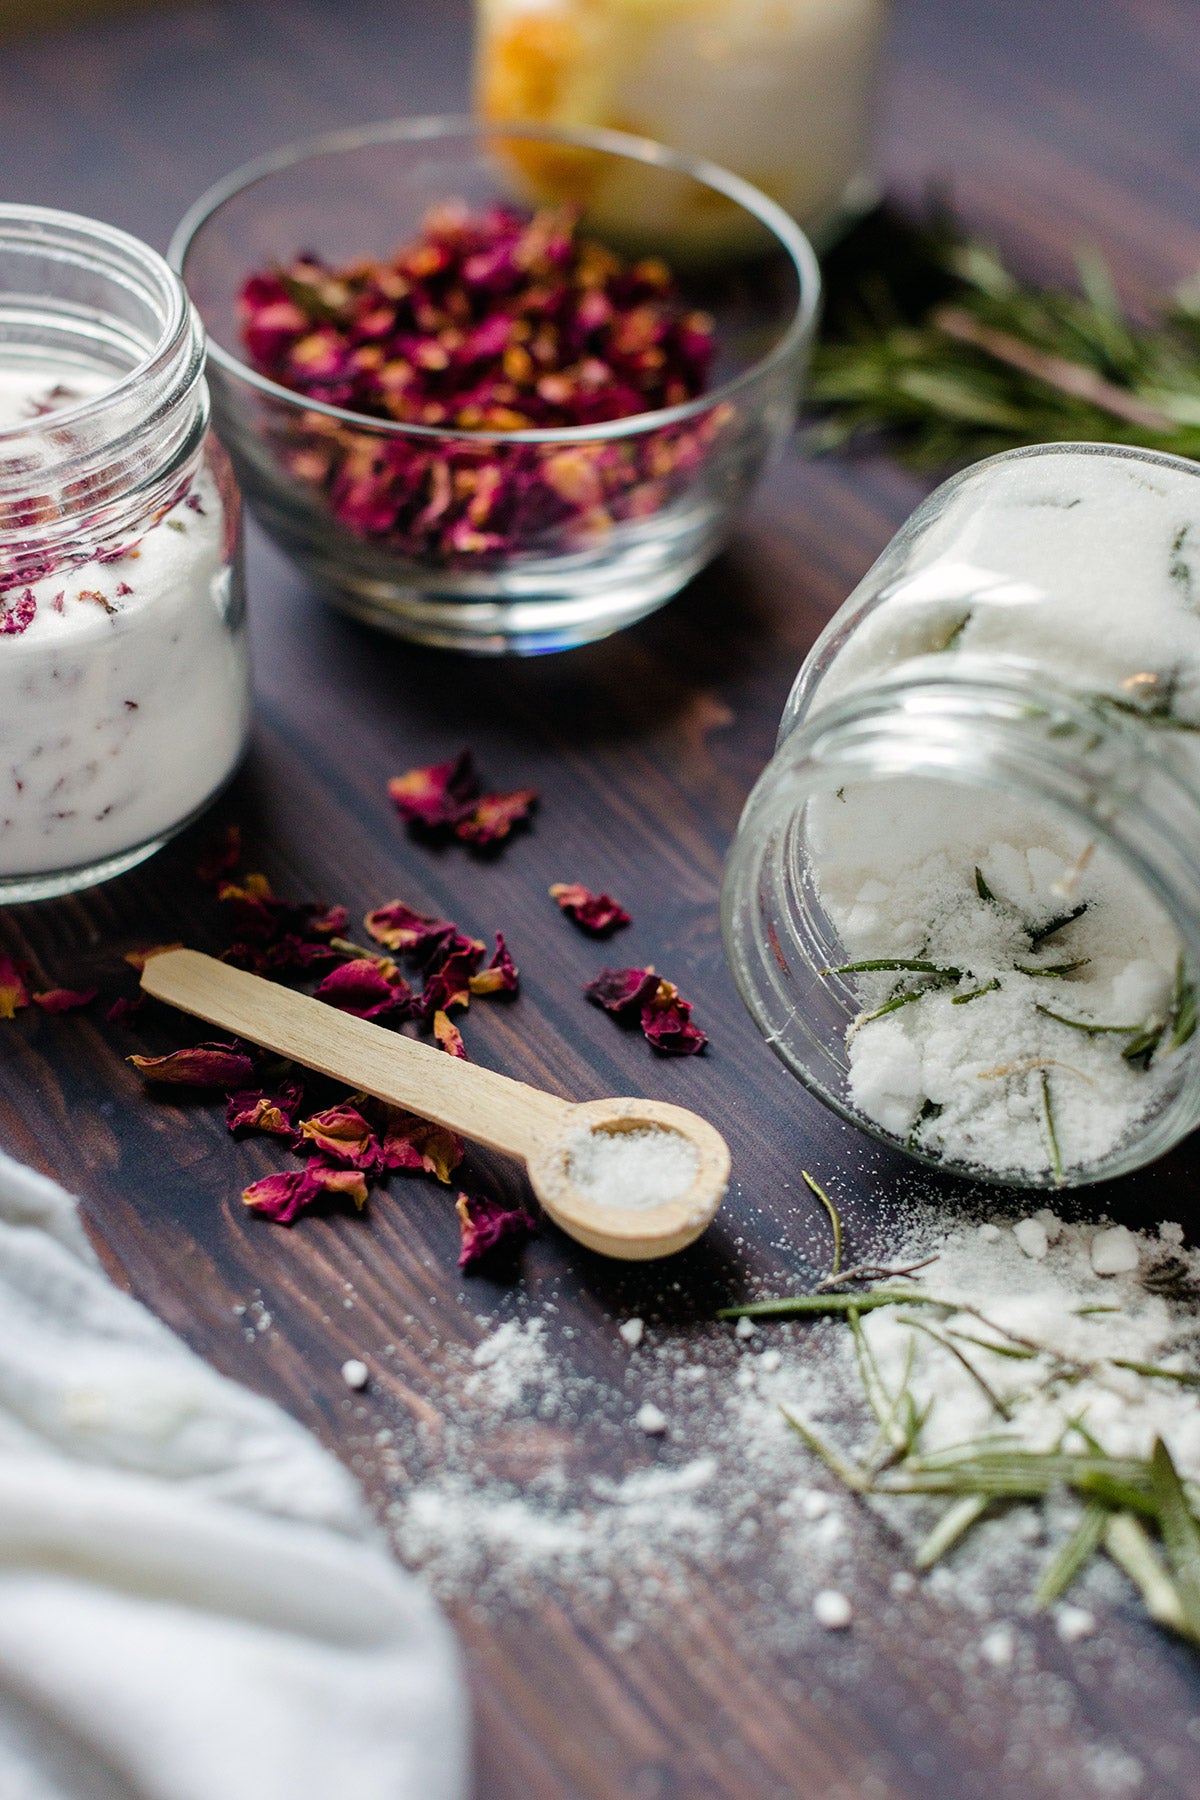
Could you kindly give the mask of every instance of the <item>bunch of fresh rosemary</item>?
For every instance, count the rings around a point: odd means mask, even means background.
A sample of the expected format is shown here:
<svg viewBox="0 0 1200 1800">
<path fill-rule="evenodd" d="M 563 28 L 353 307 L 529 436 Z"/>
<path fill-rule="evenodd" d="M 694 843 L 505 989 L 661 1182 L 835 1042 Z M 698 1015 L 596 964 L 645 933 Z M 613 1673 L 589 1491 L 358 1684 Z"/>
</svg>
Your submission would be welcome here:
<svg viewBox="0 0 1200 1800">
<path fill-rule="evenodd" d="M 1045 1502 L 1070 1491 L 1081 1503 L 1077 1524 L 1049 1559 L 1033 1602 L 1041 1610 L 1063 1597 L 1094 1555 L 1102 1548 L 1138 1588 L 1150 1618 L 1200 1647 L 1200 1489 L 1180 1477 L 1167 1447 L 1159 1438 L 1147 1458 L 1109 1455 L 1080 1416 L 1072 1418 L 1053 1448 L 1034 1448 L 1022 1438 L 1020 1401 L 1113 1367 L 1146 1382 L 1166 1381 L 1200 1389 L 1200 1373 L 1116 1357 L 1084 1362 L 997 1323 L 978 1308 L 896 1283 L 925 1264 L 892 1271 L 869 1265 L 841 1270 L 842 1221 L 828 1195 L 805 1170 L 803 1178 L 829 1214 L 835 1236 L 831 1274 L 811 1294 L 725 1308 L 718 1317 L 761 1321 L 840 1315 L 848 1322 L 865 1400 L 876 1423 L 876 1443 L 860 1461 L 827 1442 L 790 1406 L 781 1410 L 802 1441 L 850 1491 L 862 1495 L 921 1497 L 946 1501 L 945 1509 L 915 1554 L 916 1568 L 930 1570 L 986 1513 L 1014 1502 Z M 959 1363 L 989 1402 L 997 1418 L 996 1430 L 946 1448 L 924 1449 L 921 1441 L 933 1402 L 918 1400 L 910 1380 L 918 1342 L 930 1338 Z M 863 1328 L 862 1314 L 884 1307 L 896 1308 L 913 1335 L 904 1380 L 890 1392 Z M 1030 1368 L 1031 1388 L 1017 1400 L 1002 1397 L 987 1376 L 988 1358 L 1017 1359 Z M 856 1290 L 855 1282 L 882 1277 L 888 1285 Z M 1081 1312 L 1119 1310 L 1106 1306 L 1080 1308 Z"/>
<path fill-rule="evenodd" d="M 922 470 L 938 470 L 1016 446 L 1042 442 L 1082 440 L 1137 444 L 1186 456 L 1200 456 L 1200 276 L 1172 294 L 1148 323 L 1127 318 L 1104 261 L 1092 252 L 1078 256 L 1079 292 L 1041 289 L 1019 282 L 994 249 L 967 236 L 947 211 L 935 208 L 927 222 L 914 225 L 885 210 L 870 217 L 828 261 L 825 325 L 814 359 L 809 398 L 817 413 L 810 442 L 824 450 L 879 434 L 904 461 Z"/>
</svg>

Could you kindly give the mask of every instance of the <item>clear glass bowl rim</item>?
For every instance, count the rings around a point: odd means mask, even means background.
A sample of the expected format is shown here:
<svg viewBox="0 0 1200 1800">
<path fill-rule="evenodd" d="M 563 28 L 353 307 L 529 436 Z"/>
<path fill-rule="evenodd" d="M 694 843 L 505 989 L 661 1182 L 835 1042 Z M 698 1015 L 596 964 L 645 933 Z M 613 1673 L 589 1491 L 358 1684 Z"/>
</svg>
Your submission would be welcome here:
<svg viewBox="0 0 1200 1800">
<path fill-rule="evenodd" d="M 265 178 L 315 158 L 386 143 L 523 138 L 594 150 L 684 174 L 718 191 L 762 223 L 789 254 L 799 282 L 799 299 L 787 328 L 770 352 L 730 381 L 678 406 L 639 413 L 601 424 L 509 430 L 430 426 L 376 418 L 303 396 L 257 373 L 208 338 L 208 355 L 221 369 L 276 400 L 380 435 L 480 443 L 533 444 L 604 441 L 636 435 L 695 418 L 757 382 L 804 343 L 816 319 L 822 285 L 817 259 L 809 240 L 786 211 L 751 184 L 714 163 L 645 138 L 600 128 L 567 128 L 515 121 L 482 121 L 468 115 L 437 115 L 410 119 L 398 119 L 316 135 L 252 159 L 209 188 L 184 215 L 170 241 L 166 260 L 182 281 L 186 255 L 206 223 L 226 201 Z"/>
<path fill-rule="evenodd" d="M 4 201 L 0 203 L 0 238 L 8 227 L 39 227 L 78 234 L 83 249 L 89 244 L 126 260 L 152 285 L 162 312 L 162 325 L 156 340 L 143 359 L 100 393 L 74 405 L 54 410 L 53 430 L 104 414 L 160 374 L 168 380 L 182 343 L 190 330 L 199 338 L 199 323 L 177 271 L 154 249 L 130 233 L 90 217 L 62 210 Z M 29 421 L 0 428 L 0 438 L 29 435 Z M 187 386 L 188 369 L 181 373 L 181 384 Z"/>
</svg>

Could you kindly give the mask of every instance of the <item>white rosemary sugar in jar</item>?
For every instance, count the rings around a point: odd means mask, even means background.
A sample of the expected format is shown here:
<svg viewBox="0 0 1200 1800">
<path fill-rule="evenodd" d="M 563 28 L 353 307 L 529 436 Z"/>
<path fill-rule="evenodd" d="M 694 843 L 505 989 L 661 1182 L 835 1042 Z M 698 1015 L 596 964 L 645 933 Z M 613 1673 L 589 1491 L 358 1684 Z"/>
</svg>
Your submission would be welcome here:
<svg viewBox="0 0 1200 1800">
<path fill-rule="evenodd" d="M 1200 1091 L 1193 1066 L 1200 907 L 1200 467 L 1175 459 L 1099 446 L 1052 447 L 995 458 L 945 485 L 907 526 L 814 648 L 790 701 L 776 758 L 749 804 L 730 869 L 725 906 L 730 952 L 744 995 L 781 1054 L 824 1098 L 915 1153 L 973 1173 L 1038 1184 L 1090 1179 L 1144 1162 L 1198 1122 Z"/>
</svg>

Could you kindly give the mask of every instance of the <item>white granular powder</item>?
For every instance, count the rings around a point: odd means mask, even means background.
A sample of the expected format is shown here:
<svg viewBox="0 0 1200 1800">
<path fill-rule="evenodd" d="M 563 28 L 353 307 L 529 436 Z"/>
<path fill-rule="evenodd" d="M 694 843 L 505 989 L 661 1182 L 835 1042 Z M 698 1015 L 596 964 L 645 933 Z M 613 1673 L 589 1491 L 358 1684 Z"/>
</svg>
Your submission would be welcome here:
<svg viewBox="0 0 1200 1800">
<path fill-rule="evenodd" d="M 843 1630 L 851 1624 L 853 1617 L 853 1608 L 845 1595 L 835 1589 L 823 1589 L 814 1596 L 812 1606 L 813 1614 L 818 1624 L 825 1630 Z"/>
<path fill-rule="evenodd" d="M 580 1130 L 570 1140 L 567 1166 L 570 1179 L 588 1199 L 598 1205 L 625 1210 L 645 1210 L 681 1197 L 692 1184 L 700 1161 L 694 1145 L 679 1132 L 657 1125 L 624 1130 Z"/>
<path fill-rule="evenodd" d="M 369 1370 L 367 1365 L 359 1359 L 348 1359 L 341 1367 L 342 1380 L 352 1389 L 360 1390 L 366 1387 L 369 1379 Z"/>
<path fill-rule="evenodd" d="M 844 953 L 829 960 L 910 959 L 962 971 L 939 985 L 899 971 L 853 976 L 862 1012 L 847 1036 L 849 1097 L 865 1116 L 893 1136 L 960 1165 L 1044 1178 L 1056 1165 L 1089 1170 L 1137 1133 L 1184 1079 L 1184 1057 L 1164 1040 L 1147 1067 L 1123 1058 L 1137 1028 L 1161 1025 L 1169 1016 L 1180 939 L 1168 917 L 1127 865 L 1064 817 L 1019 798 L 931 779 L 902 777 L 851 784 L 810 804 L 806 823 L 820 901 Z M 1124 458 L 1054 453 L 1013 460 L 948 493 L 930 530 L 915 541 L 880 604 L 861 618 L 821 681 L 819 706 L 902 669 L 920 677 L 1016 675 L 1129 707 L 1158 708 L 1193 729 L 1200 721 L 1200 480 L 1182 469 Z M 1144 729 L 1194 783 L 1200 775 L 1200 740 L 1193 731 Z M 1038 943 L 1037 933 L 1079 904 L 1087 911 Z M 921 993 L 879 1017 L 870 1016 L 906 992 Z M 1057 1148 L 1046 1122 L 1047 1091 Z"/>
</svg>

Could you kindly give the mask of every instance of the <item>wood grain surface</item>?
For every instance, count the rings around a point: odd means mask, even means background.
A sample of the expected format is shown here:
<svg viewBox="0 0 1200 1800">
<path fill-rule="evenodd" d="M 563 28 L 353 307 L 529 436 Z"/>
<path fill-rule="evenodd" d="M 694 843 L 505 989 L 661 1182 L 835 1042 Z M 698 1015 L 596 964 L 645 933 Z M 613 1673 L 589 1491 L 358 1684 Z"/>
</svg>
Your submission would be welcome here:
<svg viewBox="0 0 1200 1800">
<path fill-rule="evenodd" d="M 777 1282 L 822 1264 L 824 1217 L 795 1191 L 801 1164 L 825 1175 L 842 1200 L 852 1245 L 887 1249 L 886 1195 L 916 1179 L 897 1159 L 827 1116 L 774 1061 L 745 1016 L 724 967 L 716 917 L 720 868 L 743 799 L 769 753 L 783 700 L 809 643 L 924 490 L 882 459 L 810 463 L 793 451 L 771 476 L 728 554 L 662 614 L 604 645 L 524 664 L 467 662 L 389 642 L 331 612 L 252 530 L 248 561 L 259 702 L 252 755 L 216 817 L 241 821 L 253 859 L 287 895 L 345 901 L 356 914 L 395 895 L 479 934 L 502 927 L 524 972 L 517 1005 L 472 1008 L 465 1027 L 473 1056 L 502 1072 L 578 1099 L 638 1091 L 709 1115 L 733 1147 L 735 1181 L 724 1215 L 701 1243 L 664 1267 L 614 1268 L 547 1228 L 504 1278 L 458 1277 L 453 1208 L 432 1186 L 398 1185 L 361 1221 L 331 1213 L 285 1232 L 244 1214 L 239 1189 L 280 1162 L 263 1140 L 231 1141 L 213 1106 L 149 1103 L 125 1056 L 185 1042 L 156 1016 L 125 1032 L 88 1015 L 24 1015 L 0 1028 L 0 1142 L 79 1192 L 94 1239 L 112 1272 L 220 1369 L 277 1398 L 358 1469 L 375 1504 L 384 1498 L 363 1445 L 407 1407 L 436 1422 L 449 1350 L 552 1298 L 582 1370 L 612 1363 L 615 1321 L 635 1312 L 684 1343 L 712 1334 L 711 1314 L 759 1273 Z M 787 1596 L 766 1594 L 752 1557 L 731 1573 L 703 1567 L 623 1651 L 602 1634 L 589 1600 L 517 1593 L 454 1606 L 475 1704 L 479 1800 L 1046 1800 L 1059 1795 L 1174 1800 L 1200 1794 L 1200 1669 L 1192 1656 L 1118 1605 L 1097 1647 L 1074 1651 L 1036 1624 L 1031 1668 L 980 1673 L 976 1628 L 922 1596 L 886 1605 L 895 1547 L 866 1531 L 856 1580 L 859 1620 L 847 1639 L 787 1636 Z M 880 169 L 900 194 L 949 177 L 970 222 L 997 235 L 1026 272 L 1060 274 L 1077 242 L 1101 243 L 1130 295 L 1200 268 L 1200 7 L 1188 0 L 899 0 L 880 144 Z M 321 127 L 463 103 L 470 22 L 462 0 L 230 0 L 80 26 L 8 43 L 0 67 L 0 167 L 7 196 L 102 216 L 160 244 L 204 185 L 249 155 Z M 209 824 L 103 890 L 5 913 L 0 941 L 57 983 L 133 992 L 124 951 L 163 940 L 218 947 L 216 910 L 192 873 Z M 706 1058 L 661 1062 L 579 997 L 603 956 L 558 917 L 545 892 L 556 879 L 609 887 L 636 915 L 618 959 L 652 962 L 692 996 L 713 1048 Z M 492 862 L 416 846 L 397 825 L 385 778 L 469 744 L 496 783 L 543 790 L 537 829 Z M 1173 1216 L 1198 1229 L 1195 1146 L 1078 1204 L 1134 1223 Z M 397 1351 L 365 1396 L 347 1396 L 340 1362 Z M 486 1164 L 487 1177 L 518 1192 L 514 1174 Z"/>
</svg>

